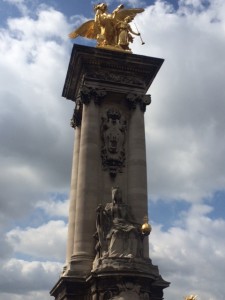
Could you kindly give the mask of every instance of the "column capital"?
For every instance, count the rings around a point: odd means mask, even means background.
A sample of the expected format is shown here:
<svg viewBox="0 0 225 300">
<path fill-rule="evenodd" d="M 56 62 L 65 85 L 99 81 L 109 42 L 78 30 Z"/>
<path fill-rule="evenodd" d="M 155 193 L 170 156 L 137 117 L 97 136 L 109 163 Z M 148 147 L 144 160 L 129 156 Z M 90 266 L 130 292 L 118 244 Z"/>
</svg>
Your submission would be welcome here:
<svg viewBox="0 0 225 300">
<path fill-rule="evenodd" d="M 130 109 L 136 109 L 137 105 L 139 104 L 141 111 L 145 112 L 146 110 L 146 106 L 150 104 L 151 102 L 151 95 L 144 95 L 132 93 L 130 93 L 126 95 L 126 100 Z"/>
<path fill-rule="evenodd" d="M 72 117 L 71 120 L 70 124 L 72 128 L 75 128 L 80 126 L 82 121 L 82 117 L 83 105 L 87 105 L 93 100 L 96 105 L 100 105 L 102 101 L 105 97 L 107 94 L 106 90 L 104 89 L 95 88 L 86 86 L 83 86 L 80 90 L 80 94 L 78 98 L 76 99 L 74 112 Z"/>
<path fill-rule="evenodd" d="M 82 104 L 80 99 L 77 99 L 76 103 L 75 104 L 74 112 L 70 122 L 71 127 L 75 129 L 75 128 L 80 126 L 81 125 L 82 117 L 83 104 Z"/>
<path fill-rule="evenodd" d="M 80 98 L 82 103 L 86 105 L 90 103 L 91 100 L 93 100 L 95 104 L 101 104 L 101 102 L 105 97 L 107 94 L 106 90 L 105 89 L 95 88 L 87 86 L 84 85 L 80 90 Z"/>
</svg>

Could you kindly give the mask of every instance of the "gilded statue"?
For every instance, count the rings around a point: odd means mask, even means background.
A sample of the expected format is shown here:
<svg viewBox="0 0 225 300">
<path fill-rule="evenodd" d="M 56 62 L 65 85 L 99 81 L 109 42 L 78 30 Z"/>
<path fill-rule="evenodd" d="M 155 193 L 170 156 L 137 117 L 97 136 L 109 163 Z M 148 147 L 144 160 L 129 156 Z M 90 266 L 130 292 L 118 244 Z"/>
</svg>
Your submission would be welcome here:
<svg viewBox="0 0 225 300">
<path fill-rule="evenodd" d="M 79 28 L 69 34 L 70 39 L 74 39 L 79 36 L 84 37 L 89 39 L 93 39 L 97 41 L 97 47 L 105 48 L 105 49 L 121 51 L 131 52 L 128 44 L 133 42 L 133 35 L 140 36 L 140 33 L 133 31 L 129 23 L 134 20 L 135 16 L 139 13 L 143 12 L 145 10 L 141 8 L 128 9 L 124 9 L 124 5 L 120 5 L 111 13 L 108 12 L 108 6 L 104 2 L 99 4 L 95 5 L 94 9 L 95 13 L 95 20 L 90 20 L 81 25 Z"/>
<path fill-rule="evenodd" d="M 197 295 L 190 295 L 186 297 L 185 300 L 197 300 Z"/>
</svg>

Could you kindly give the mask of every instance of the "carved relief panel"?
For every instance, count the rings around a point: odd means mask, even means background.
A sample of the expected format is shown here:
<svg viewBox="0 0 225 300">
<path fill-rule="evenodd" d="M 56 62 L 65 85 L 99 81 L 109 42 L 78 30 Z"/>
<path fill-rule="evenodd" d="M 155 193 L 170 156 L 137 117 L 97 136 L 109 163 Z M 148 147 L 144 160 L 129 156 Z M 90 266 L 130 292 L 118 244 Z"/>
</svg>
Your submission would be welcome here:
<svg viewBox="0 0 225 300">
<path fill-rule="evenodd" d="M 102 144 L 101 148 L 101 152 L 102 164 L 104 170 L 108 170 L 111 177 L 115 177 L 118 172 L 122 172 L 122 170 L 125 165 L 126 154 L 125 151 L 125 143 L 127 127 L 127 122 L 120 111 L 114 108 L 108 108 L 104 113 L 101 120 L 101 125 L 100 127 Z"/>
</svg>

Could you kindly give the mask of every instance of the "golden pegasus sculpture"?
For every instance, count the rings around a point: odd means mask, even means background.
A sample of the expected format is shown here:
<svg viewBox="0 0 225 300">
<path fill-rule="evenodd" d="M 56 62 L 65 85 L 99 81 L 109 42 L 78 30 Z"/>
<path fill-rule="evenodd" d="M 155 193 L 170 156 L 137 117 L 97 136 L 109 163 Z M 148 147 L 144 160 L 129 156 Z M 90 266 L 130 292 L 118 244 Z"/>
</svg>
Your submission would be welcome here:
<svg viewBox="0 0 225 300">
<path fill-rule="evenodd" d="M 69 34 L 70 39 L 74 39 L 79 36 L 84 37 L 89 39 L 93 39 L 97 41 L 97 47 L 104 48 L 111 50 L 131 52 L 129 45 L 130 42 L 133 42 L 133 35 L 141 36 L 139 32 L 134 32 L 131 27 L 129 23 L 134 19 L 137 14 L 142 12 L 145 10 L 141 8 L 128 9 L 124 9 L 124 5 L 119 5 L 112 13 L 108 13 L 108 6 L 104 3 L 99 4 L 95 5 L 94 9 L 95 13 L 95 19 L 88 21 L 84 23 L 78 28 Z"/>
</svg>

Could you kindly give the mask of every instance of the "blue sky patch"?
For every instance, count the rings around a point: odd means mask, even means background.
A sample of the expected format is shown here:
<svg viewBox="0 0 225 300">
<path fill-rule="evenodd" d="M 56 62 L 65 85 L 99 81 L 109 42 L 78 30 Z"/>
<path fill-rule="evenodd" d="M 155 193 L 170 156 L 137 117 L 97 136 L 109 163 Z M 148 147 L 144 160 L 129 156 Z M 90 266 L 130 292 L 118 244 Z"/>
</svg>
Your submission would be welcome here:
<svg viewBox="0 0 225 300">
<path fill-rule="evenodd" d="M 152 201 L 150 199 L 149 208 L 149 218 L 150 223 L 153 222 L 158 224 L 162 224 L 162 229 L 163 231 L 167 231 L 170 227 L 174 226 L 174 223 L 179 220 L 180 216 L 181 213 L 187 211 L 191 206 L 191 204 L 184 201 L 162 201 L 164 200 Z"/>
<path fill-rule="evenodd" d="M 213 206 L 213 210 L 210 212 L 208 216 L 212 219 L 214 220 L 220 218 L 225 219 L 225 190 L 221 190 L 223 191 L 219 191 L 215 192 L 215 193 L 212 198 L 205 200 L 205 203 L 210 205 Z"/>
</svg>

